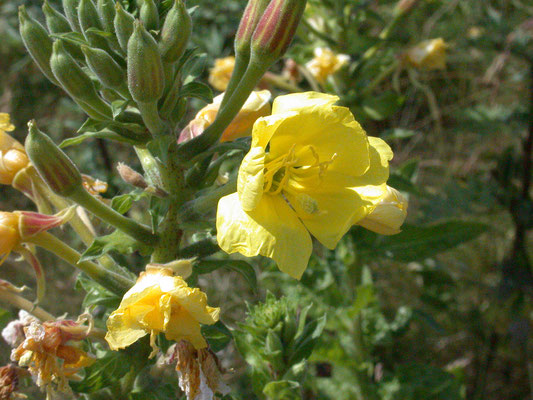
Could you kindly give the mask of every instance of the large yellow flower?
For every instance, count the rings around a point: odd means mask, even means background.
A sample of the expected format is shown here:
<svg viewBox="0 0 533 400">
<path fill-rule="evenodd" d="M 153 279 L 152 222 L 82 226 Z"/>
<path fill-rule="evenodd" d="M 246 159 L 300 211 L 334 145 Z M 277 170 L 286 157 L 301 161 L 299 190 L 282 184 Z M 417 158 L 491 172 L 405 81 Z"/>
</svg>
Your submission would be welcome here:
<svg viewBox="0 0 533 400">
<path fill-rule="evenodd" d="M 270 101 L 271 95 L 267 89 L 260 91 L 253 91 L 239 112 L 223 133 L 220 140 L 221 142 L 230 141 L 242 137 L 250 135 L 255 121 L 260 117 L 269 115 L 271 111 Z M 187 141 L 199 135 L 209 126 L 214 122 L 220 107 L 224 94 L 224 92 L 214 98 L 212 103 L 202 108 L 181 132 L 178 141 L 180 143 Z"/>
<path fill-rule="evenodd" d="M 172 340 L 188 340 L 196 349 L 205 348 L 207 344 L 201 333 L 200 323 L 212 325 L 219 319 L 219 309 L 207 306 L 207 296 L 197 288 L 189 288 L 186 282 L 179 276 L 174 276 L 170 269 L 150 267 L 142 273 L 136 283 L 124 296 L 118 309 L 111 314 L 107 322 L 108 331 L 106 335 L 106 339 L 111 349 L 116 350 L 125 348 L 150 332 L 154 355 L 157 350 L 155 340 L 157 333 L 164 332 L 167 339 Z"/>
<path fill-rule="evenodd" d="M 18 172 L 29 164 L 29 160 L 26 154 L 24 147 L 16 140 L 6 133 L 6 131 L 11 131 L 15 128 L 10 122 L 9 115 L 5 113 L 0 113 L 0 184 L 11 185 L 15 176 Z"/>
<path fill-rule="evenodd" d="M 274 259 L 281 270 L 298 279 L 306 268 L 312 249 L 311 234 L 325 246 L 332 249 L 349 229 L 372 211 L 386 192 L 386 183 L 389 173 L 388 163 L 392 156 L 392 152 L 388 145 L 379 138 L 369 137 L 355 120 L 348 108 L 335 106 L 338 97 L 314 92 L 284 95 L 275 99 L 271 116 L 258 119 L 253 128 L 251 149 L 242 162 L 238 177 L 237 192 L 219 200 L 217 216 L 217 237 L 220 247 L 228 253 L 238 252 L 249 257 L 260 254 Z"/>
<path fill-rule="evenodd" d="M 235 57 L 231 56 L 220 58 L 215 60 L 214 67 L 210 69 L 210 72 L 208 80 L 211 85 L 216 89 L 220 91 L 225 91 L 229 82 L 232 73 L 235 65 Z"/>
</svg>

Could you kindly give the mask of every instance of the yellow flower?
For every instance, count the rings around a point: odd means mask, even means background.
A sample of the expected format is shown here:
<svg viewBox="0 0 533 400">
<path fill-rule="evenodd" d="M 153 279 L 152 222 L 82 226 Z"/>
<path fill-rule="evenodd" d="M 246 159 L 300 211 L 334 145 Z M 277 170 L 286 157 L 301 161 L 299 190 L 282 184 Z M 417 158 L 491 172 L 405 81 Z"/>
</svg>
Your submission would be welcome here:
<svg viewBox="0 0 533 400">
<path fill-rule="evenodd" d="M 156 354 L 155 337 L 161 332 L 165 333 L 166 338 L 170 340 L 188 340 L 196 349 L 205 348 L 207 344 L 201 333 L 200 323 L 212 325 L 218 320 L 220 309 L 207 306 L 207 296 L 199 288 L 190 289 L 181 276 L 174 276 L 170 269 L 149 267 L 140 276 L 135 284 L 124 296 L 118 309 L 111 314 L 107 322 L 108 331 L 106 335 L 106 339 L 111 349 L 116 350 L 124 348 L 150 333 L 153 350 L 152 356 Z"/>
<path fill-rule="evenodd" d="M 386 187 L 386 192 L 372 211 L 364 218 L 357 223 L 359 225 L 367 229 L 383 235 L 392 235 L 401 232 L 400 228 L 404 221 L 407 215 L 407 211 L 408 203 L 406 198 L 397 190 L 389 186 Z"/>
<path fill-rule="evenodd" d="M 306 67 L 319 83 L 324 83 L 329 76 L 332 75 L 349 62 L 349 56 L 342 54 L 335 54 L 330 48 L 316 48 L 314 51 L 314 58 L 306 64 Z"/>
<path fill-rule="evenodd" d="M 0 184 L 11 185 L 16 174 L 22 169 L 29 165 L 29 161 L 24 148 L 21 143 L 20 143 L 7 134 L 6 131 L 11 131 L 15 128 L 9 121 L 9 115 L 5 113 L 0 113 Z"/>
<path fill-rule="evenodd" d="M 219 201 L 217 215 L 217 239 L 221 248 L 228 253 L 238 252 L 249 257 L 260 254 L 274 259 L 280 270 L 299 280 L 306 267 L 312 250 L 310 233 L 326 247 L 333 249 L 350 227 L 368 215 L 384 195 L 389 172 L 388 162 L 392 157 L 392 152 L 388 145 L 379 138 L 369 137 L 355 120 L 348 108 L 333 105 L 338 97 L 315 92 L 309 92 L 282 96 L 275 99 L 271 116 L 258 119 L 253 127 L 251 148 L 240 166 L 236 193 L 224 197 Z"/>
<path fill-rule="evenodd" d="M 229 56 L 224 58 L 216 59 L 214 67 L 210 69 L 210 74 L 208 80 L 211 85 L 216 89 L 220 91 L 225 91 L 229 82 L 232 73 L 234 68 L 235 62 L 235 57 Z"/>
<path fill-rule="evenodd" d="M 230 141 L 242 137 L 250 135 L 254 122 L 260 117 L 269 115 L 271 111 L 270 100 L 272 94 L 267 90 L 252 92 L 240 111 L 223 133 L 220 142 Z M 193 120 L 184 128 L 180 134 L 178 142 L 181 143 L 191 139 L 199 135 L 210 125 L 214 122 L 224 95 L 224 92 L 214 98 L 212 103 L 203 108 L 198 112 Z"/>
<path fill-rule="evenodd" d="M 21 238 L 18 227 L 19 221 L 19 215 L 14 213 L 8 212 L 0 212 L 0 264 L 2 264 L 5 259 L 11 252 L 14 248 L 20 244 Z"/>
<path fill-rule="evenodd" d="M 421 42 L 408 50 L 405 55 L 405 59 L 406 63 L 414 67 L 429 70 L 444 69 L 446 65 L 446 51 L 447 45 L 442 38 L 438 38 Z"/>
</svg>

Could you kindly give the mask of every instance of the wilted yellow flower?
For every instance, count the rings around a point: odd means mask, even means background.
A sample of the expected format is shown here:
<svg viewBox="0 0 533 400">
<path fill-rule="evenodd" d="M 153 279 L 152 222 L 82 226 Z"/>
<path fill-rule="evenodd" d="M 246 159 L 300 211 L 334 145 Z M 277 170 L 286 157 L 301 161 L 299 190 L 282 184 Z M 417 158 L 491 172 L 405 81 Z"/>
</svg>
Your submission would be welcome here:
<svg viewBox="0 0 533 400">
<path fill-rule="evenodd" d="M 389 172 L 388 162 L 392 157 L 392 152 L 388 145 L 379 138 L 369 137 L 356 121 L 348 108 L 333 106 L 339 97 L 315 92 L 309 92 L 282 96 L 275 99 L 271 116 L 258 119 L 253 127 L 251 148 L 240 166 L 236 193 L 224 197 L 219 201 L 217 215 L 217 239 L 221 248 L 228 253 L 238 252 L 249 257 L 260 254 L 274 259 L 281 270 L 298 279 L 306 268 L 312 249 L 311 234 L 327 247 L 333 249 L 350 227 L 368 215 L 384 195 Z"/>
<path fill-rule="evenodd" d="M 16 174 L 22 169 L 29 165 L 29 161 L 24 148 L 19 142 L 6 133 L 6 131 L 11 131 L 15 128 L 9 121 L 9 115 L 5 113 L 0 113 L 0 184 L 11 185 Z"/>
<path fill-rule="evenodd" d="M 51 322 L 33 322 L 28 326 L 24 328 L 25 339 L 17 348 L 12 351 L 11 360 L 16 362 L 22 367 L 28 367 L 29 371 L 34 378 L 38 386 L 51 390 L 50 384 L 55 384 L 60 392 L 69 393 L 68 378 L 77 373 L 80 369 L 91 365 L 95 361 L 86 352 L 77 347 L 67 344 L 71 340 L 79 341 L 87 337 L 89 331 L 87 327 L 82 328 L 74 321 L 55 321 Z"/>
<path fill-rule="evenodd" d="M 201 333 L 200 324 L 213 324 L 218 320 L 220 309 L 207 306 L 207 296 L 197 288 L 190 288 L 181 276 L 174 276 L 170 269 L 148 267 L 145 272 L 141 273 L 136 283 L 124 296 L 118 309 L 111 314 L 107 322 L 108 331 L 106 335 L 106 339 L 111 349 L 116 350 L 125 348 L 150 332 L 154 356 L 157 351 L 155 344 L 156 335 L 163 332 L 168 340 L 188 340 L 196 349 L 205 348 L 207 344 Z"/>
<path fill-rule="evenodd" d="M 270 101 L 271 95 L 267 89 L 260 91 L 253 91 L 250 95 L 240 111 L 223 133 L 220 140 L 221 142 L 234 140 L 240 137 L 250 136 L 254 122 L 260 117 L 269 115 L 271 111 Z M 178 141 L 180 143 L 187 141 L 199 135 L 210 125 L 214 122 L 224 95 L 224 92 L 214 98 L 212 103 L 203 108 L 197 113 L 195 117 L 181 132 Z"/>
<path fill-rule="evenodd" d="M 19 245 L 21 241 L 21 238 L 18 227 L 19 219 L 19 215 L 14 213 L 8 212 L 0 212 L 0 264 L 2 264 L 5 259 L 17 245 Z"/>
<path fill-rule="evenodd" d="M 407 211 L 408 203 L 406 198 L 398 191 L 390 186 L 386 186 L 386 192 L 372 211 L 364 218 L 356 223 L 359 225 L 367 229 L 383 235 L 392 235 L 401 232 L 400 228 L 404 221 L 407 215 Z"/>
<path fill-rule="evenodd" d="M 442 38 L 437 38 L 423 41 L 408 50 L 405 54 L 405 59 L 406 63 L 417 68 L 420 68 L 428 70 L 443 69 L 446 67 L 446 49 L 448 46 Z"/>
<path fill-rule="evenodd" d="M 222 58 L 216 59 L 214 67 L 210 69 L 210 74 L 208 80 L 211 85 L 216 89 L 220 91 L 225 91 L 229 82 L 232 73 L 235 65 L 235 56 L 229 56 Z"/>
<path fill-rule="evenodd" d="M 334 53 L 330 48 L 315 48 L 314 53 L 314 58 L 310 61 L 306 63 L 306 67 L 319 83 L 324 83 L 329 76 L 332 75 L 348 63 L 349 59 L 348 55 Z"/>
</svg>

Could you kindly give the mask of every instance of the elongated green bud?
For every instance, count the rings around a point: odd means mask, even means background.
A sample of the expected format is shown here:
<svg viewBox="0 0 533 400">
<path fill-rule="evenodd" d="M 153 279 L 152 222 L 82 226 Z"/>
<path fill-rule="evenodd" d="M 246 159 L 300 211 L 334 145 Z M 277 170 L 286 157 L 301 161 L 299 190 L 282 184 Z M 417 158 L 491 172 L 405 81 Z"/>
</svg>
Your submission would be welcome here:
<svg viewBox="0 0 533 400">
<path fill-rule="evenodd" d="M 48 29 L 52 33 L 59 33 L 70 32 L 71 30 L 70 26 L 67 20 L 61 13 L 57 11 L 49 4 L 48 0 L 45 0 L 42 6 L 43 11 Z"/>
<path fill-rule="evenodd" d="M 120 3 L 118 1 L 115 6 L 115 10 L 116 12 L 114 20 L 114 26 L 116 34 L 119 44 L 123 51 L 127 51 L 128 40 L 131 36 L 133 32 L 134 23 L 135 19 L 131 14 L 124 10 Z"/>
<path fill-rule="evenodd" d="M 252 38 L 251 45 L 251 50 L 252 58 L 262 63 L 272 63 L 285 53 L 293 38 L 300 21 L 307 2 L 307 0 L 272 0 L 258 23 Z"/>
<path fill-rule="evenodd" d="M 108 53 L 103 50 L 88 47 L 82 44 L 81 49 L 84 54 L 88 66 L 104 86 L 111 88 L 118 88 L 124 85 L 126 80 L 126 73 L 113 59 Z"/>
<path fill-rule="evenodd" d="M 76 32 L 81 32 L 81 27 L 79 23 L 78 16 L 78 10 L 79 0 L 62 0 L 63 9 L 65 13 L 66 18 L 72 30 Z"/>
<path fill-rule="evenodd" d="M 143 24 L 147 30 L 159 30 L 159 15 L 158 11 L 157 6 L 153 0 L 143 0 L 140 10 L 140 19 Z"/>
<path fill-rule="evenodd" d="M 70 32 L 71 28 L 67 19 L 61 13 L 57 11 L 49 4 L 48 0 L 45 0 L 42 7 L 48 29 L 52 33 L 63 33 Z M 67 51 L 77 60 L 83 59 L 83 55 L 80 50 L 78 46 L 74 44 L 69 42 L 65 42 L 64 44 Z"/>
<path fill-rule="evenodd" d="M 78 18 L 82 29 L 82 33 L 90 44 L 94 47 L 98 47 L 107 51 L 111 51 L 106 39 L 97 33 L 90 30 L 91 28 L 103 31 L 103 27 L 95 5 L 91 0 L 81 0 L 78 9 Z"/>
<path fill-rule="evenodd" d="M 93 111 L 100 115 L 99 118 L 96 114 L 94 117 L 101 119 L 106 117 L 111 118 L 111 112 L 108 105 L 99 98 L 93 83 L 89 77 L 73 59 L 65 49 L 61 40 L 54 42 L 52 56 L 50 60 L 50 65 L 54 76 L 68 94 L 76 100 L 77 100 L 80 106 L 87 105 L 90 109 L 83 108 L 91 117 Z"/>
<path fill-rule="evenodd" d="M 26 48 L 33 59 L 45 76 L 52 82 L 59 85 L 51 70 L 50 63 L 50 58 L 52 54 L 52 40 L 49 36 L 45 28 L 29 16 L 24 6 L 19 6 L 19 18 L 20 24 L 19 28 L 22 40 Z"/>
<path fill-rule="evenodd" d="M 236 54 L 241 53 L 248 54 L 249 58 L 251 40 L 255 30 L 270 1 L 271 0 L 249 0 L 242 17 L 239 26 L 235 39 L 235 50 Z"/>
<path fill-rule="evenodd" d="M 82 178 L 78 169 L 66 154 L 45 134 L 38 129 L 34 120 L 28 122 L 29 132 L 25 142 L 26 151 L 36 170 L 52 191 L 61 196 L 67 196 L 82 186 Z"/>
<path fill-rule="evenodd" d="M 115 32 L 114 25 L 114 20 L 116 12 L 115 11 L 115 6 L 112 0 L 97 0 L 97 9 L 101 22 L 101 24 L 106 32 Z"/>
<path fill-rule="evenodd" d="M 152 35 L 147 32 L 140 21 L 136 20 L 134 26 L 134 31 L 128 42 L 127 51 L 127 64 L 128 86 L 130 92 L 133 98 L 136 102 L 149 103 L 156 101 L 162 96 L 164 88 L 164 73 L 161 58 L 157 44 Z"/>
<path fill-rule="evenodd" d="M 177 62 L 183 54 L 185 50 L 192 31 L 192 21 L 190 16 L 188 13 L 183 0 L 175 0 L 173 6 L 169 11 L 165 19 L 161 32 L 161 36 L 159 44 L 160 51 L 163 61 L 170 63 Z"/>
</svg>

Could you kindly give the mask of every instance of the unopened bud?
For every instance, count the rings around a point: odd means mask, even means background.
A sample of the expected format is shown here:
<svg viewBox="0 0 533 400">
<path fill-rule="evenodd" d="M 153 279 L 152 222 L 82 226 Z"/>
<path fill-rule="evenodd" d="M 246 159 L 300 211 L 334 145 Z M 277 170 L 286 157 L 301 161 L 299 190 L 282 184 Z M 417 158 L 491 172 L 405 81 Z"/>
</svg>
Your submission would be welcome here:
<svg viewBox="0 0 533 400">
<path fill-rule="evenodd" d="M 46 22 L 48 28 L 51 33 L 62 33 L 71 31 L 70 25 L 65 17 L 61 13 L 56 10 L 49 4 L 48 0 L 45 0 L 42 6 L 42 9 L 45 16 Z"/>
<path fill-rule="evenodd" d="M 142 0 L 142 4 L 141 4 L 139 16 L 141 21 L 147 30 L 159 30 L 159 14 L 157 6 L 153 0 Z"/>
<path fill-rule="evenodd" d="M 66 18 L 72 30 L 76 32 L 81 32 L 81 27 L 79 23 L 78 16 L 78 10 L 79 0 L 62 0 L 63 9 L 65 13 Z"/>
<path fill-rule="evenodd" d="M 89 28 L 93 27 L 98 29 L 102 29 L 101 21 L 96 8 L 95 4 L 90 0 L 80 0 L 78 7 L 78 17 L 82 32 L 88 41 L 89 39 L 86 32 Z"/>
<path fill-rule="evenodd" d="M 147 32 L 140 21 L 135 21 L 134 27 L 134 31 L 128 42 L 127 53 L 127 64 L 128 86 L 130 92 L 134 100 L 141 103 L 150 103 L 159 100 L 163 94 L 164 86 L 164 72 L 161 58 L 157 44 L 151 34 Z"/>
<path fill-rule="evenodd" d="M 104 86 L 111 88 L 119 88 L 125 84 L 126 75 L 125 72 L 111 56 L 106 51 L 82 45 L 81 49 L 84 54 L 88 66 Z"/>
<path fill-rule="evenodd" d="M 161 36 L 159 46 L 163 61 L 169 63 L 173 63 L 179 60 L 185 50 L 192 31 L 192 21 L 190 16 L 187 11 L 183 0 L 175 0 L 173 6 L 169 11 L 165 19 L 161 32 Z"/>
<path fill-rule="evenodd" d="M 300 21 L 307 2 L 306 0 L 272 0 L 267 7 L 256 28 L 252 37 L 251 48 L 252 57 L 259 61 L 269 62 L 272 63 L 285 53 L 293 38 Z"/>
<path fill-rule="evenodd" d="M 97 10 L 100 17 L 101 23 L 106 32 L 114 32 L 114 20 L 116 12 L 115 11 L 115 6 L 112 0 L 97 0 Z"/>
<path fill-rule="evenodd" d="M 35 62 L 46 77 L 52 82 L 59 85 L 50 67 L 50 58 L 52 54 L 52 40 L 49 36 L 45 28 L 29 16 L 24 6 L 19 6 L 19 18 L 20 24 L 19 28 L 22 40 L 26 48 Z"/>
<path fill-rule="evenodd" d="M 114 26 L 117 38 L 120 46 L 123 51 L 126 51 L 129 38 L 130 38 L 133 32 L 134 18 L 131 14 L 124 10 L 121 4 L 117 1 L 115 8 L 116 13 L 114 19 Z"/>
<path fill-rule="evenodd" d="M 28 122 L 29 132 L 25 144 L 26 150 L 29 157 L 40 176 L 55 193 L 62 196 L 67 196 L 82 186 L 82 178 L 78 169 L 66 154 L 46 135 L 38 129 L 34 121 Z"/>
<path fill-rule="evenodd" d="M 249 0 L 242 17 L 240 23 L 235 39 L 235 53 L 250 54 L 250 44 L 255 30 L 262 16 L 270 1 L 271 0 Z"/>
<path fill-rule="evenodd" d="M 144 189 L 148 187 L 148 185 L 143 176 L 124 163 L 118 163 L 117 170 L 122 179 L 127 183 L 139 188 Z"/>
<path fill-rule="evenodd" d="M 401 230 L 401 226 L 406 218 L 408 203 L 406 198 L 397 190 L 387 185 L 385 194 L 371 213 L 361 220 L 356 223 L 371 231 L 384 235 L 391 235 L 399 233 Z"/>
<path fill-rule="evenodd" d="M 65 49 L 61 40 L 59 40 L 53 43 L 53 51 L 50 63 L 53 73 L 57 80 L 70 96 L 82 103 L 88 107 L 83 109 L 91 116 L 100 119 L 111 118 L 111 113 L 109 107 L 98 95 L 91 79 L 81 68 L 68 53 Z"/>
</svg>

